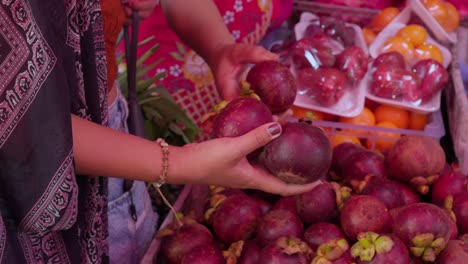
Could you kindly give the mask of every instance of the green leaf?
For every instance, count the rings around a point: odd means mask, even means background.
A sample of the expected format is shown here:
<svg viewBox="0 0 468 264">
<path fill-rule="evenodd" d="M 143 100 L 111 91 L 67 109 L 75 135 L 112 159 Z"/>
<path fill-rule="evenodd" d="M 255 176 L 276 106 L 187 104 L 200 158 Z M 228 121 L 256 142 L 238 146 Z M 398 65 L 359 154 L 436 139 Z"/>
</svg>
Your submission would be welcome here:
<svg viewBox="0 0 468 264">
<path fill-rule="evenodd" d="M 152 85 L 154 84 L 154 82 L 162 78 L 165 74 L 166 73 L 161 73 L 157 74 L 151 78 L 144 80 L 139 81 L 137 84 L 137 93 L 139 93 L 146 90 L 147 89 Z"/>
<path fill-rule="evenodd" d="M 180 54 L 186 54 L 187 52 L 184 45 L 182 43 L 178 42 L 175 43 L 178 50 Z"/>
<path fill-rule="evenodd" d="M 157 60 L 157 61 L 145 66 L 138 68 L 137 73 L 137 79 L 141 79 L 146 73 L 155 67 L 163 61 L 163 59 L 159 59 L 161 60 Z"/>
<path fill-rule="evenodd" d="M 180 136 L 181 136 L 185 143 L 191 143 L 191 141 L 187 136 L 185 133 L 187 131 L 184 131 L 181 127 L 174 123 L 170 123 L 169 126 L 170 131 L 171 131 Z"/>
<path fill-rule="evenodd" d="M 137 61 L 137 67 L 141 66 L 155 51 L 159 48 L 159 44 L 155 44 L 154 46 L 149 49 L 143 54 L 140 57 Z"/>
<path fill-rule="evenodd" d="M 147 38 L 141 41 L 136 45 L 139 47 L 140 47 L 148 43 L 154 39 L 156 37 L 153 35 L 151 36 L 150 36 Z"/>
<path fill-rule="evenodd" d="M 171 58 L 172 56 L 175 60 L 182 61 L 184 60 L 180 54 L 176 52 L 170 52 Z"/>
</svg>

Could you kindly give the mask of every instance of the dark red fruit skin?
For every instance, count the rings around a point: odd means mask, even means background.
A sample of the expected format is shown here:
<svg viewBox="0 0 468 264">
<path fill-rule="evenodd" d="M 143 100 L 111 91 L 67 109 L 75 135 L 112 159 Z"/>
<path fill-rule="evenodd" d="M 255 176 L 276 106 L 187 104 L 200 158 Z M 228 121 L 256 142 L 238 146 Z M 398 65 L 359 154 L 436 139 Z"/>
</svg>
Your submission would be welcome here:
<svg viewBox="0 0 468 264">
<path fill-rule="evenodd" d="M 347 77 L 349 81 L 358 81 L 362 79 L 367 72 L 368 64 L 368 57 L 360 47 L 354 46 L 350 46 L 341 53 L 336 57 L 336 65 L 340 70 L 344 72 Z"/>
<path fill-rule="evenodd" d="M 386 206 L 388 210 L 398 207 L 411 203 L 419 202 L 420 198 L 418 194 L 413 190 L 406 185 L 396 181 L 388 179 L 383 178 L 373 177 L 367 184 L 361 192 L 361 194 L 370 195 L 375 197 L 382 201 Z M 411 195 L 410 199 L 407 199 L 408 194 Z"/>
<path fill-rule="evenodd" d="M 416 74 L 409 70 L 385 64 L 380 64 L 375 70 L 372 75 L 372 80 L 370 86 L 371 92 L 376 96 L 388 99 L 403 100 L 414 102 L 421 98 L 419 89 L 420 85 L 420 81 Z"/>
<path fill-rule="evenodd" d="M 258 263 L 267 264 L 309 264 L 311 259 L 311 254 L 301 253 L 303 252 L 288 254 L 286 249 L 287 247 L 283 245 L 279 245 L 278 241 L 274 241 L 266 246 L 261 250 Z M 294 238 L 289 238 L 298 240 L 300 239 Z"/>
<path fill-rule="evenodd" d="M 388 152 L 385 161 L 388 174 L 389 177 L 409 183 L 418 188 L 419 193 L 428 193 L 428 186 L 432 184 L 435 179 L 437 179 L 444 168 L 446 159 L 444 150 L 436 140 L 430 137 L 415 135 L 404 135 L 399 138 Z"/>
<path fill-rule="evenodd" d="M 335 192 L 333 188 L 328 182 L 324 182 L 324 183 L 318 186 L 311 190 L 298 195 L 296 202 L 296 209 L 303 222 L 307 224 L 311 224 L 319 222 L 326 222 L 334 220 L 338 216 L 339 212 L 336 200 L 336 196 Z"/>
<path fill-rule="evenodd" d="M 379 65 L 389 65 L 395 68 L 400 68 L 405 69 L 406 67 L 406 63 L 404 58 L 402 54 L 398 52 L 394 51 L 391 52 L 383 53 L 378 56 L 373 62 L 372 65 L 374 71 Z"/>
<path fill-rule="evenodd" d="M 370 150 L 363 151 L 357 152 L 348 157 L 344 163 L 342 169 L 342 177 L 345 183 L 351 187 L 355 192 L 360 193 L 367 183 L 373 177 L 386 178 L 386 173 L 384 157 L 379 154 L 375 152 Z"/>
<path fill-rule="evenodd" d="M 181 264 L 224 264 L 225 260 L 222 251 L 213 243 L 209 244 L 204 244 L 192 249 L 191 251 L 184 255 L 182 259 Z"/>
<path fill-rule="evenodd" d="M 161 249 L 160 249 L 162 257 L 165 261 L 165 263 L 172 264 L 176 264 L 180 263 L 184 255 L 191 251 L 195 248 L 202 245 L 214 243 L 213 237 L 209 229 L 203 225 L 199 223 L 194 221 L 188 222 L 183 221 L 183 225 L 179 226 L 174 223 L 172 226 L 173 233 L 169 235 L 161 237 Z M 191 243 L 182 243 L 185 241 L 191 241 Z"/>
<path fill-rule="evenodd" d="M 347 239 L 340 227 L 334 224 L 326 222 L 319 222 L 321 223 L 316 223 L 309 226 L 304 232 L 303 239 L 311 248 L 315 253 L 319 246 L 331 240 L 336 239 Z"/>
<path fill-rule="evenodd" d="M 331 178 L 335 180 L 338 180 L 342 178 L 342 171 L 343 165 L 350 156 L 360 151 L 364 151 L 366 149 L 361 146 L 353 143 L 348 142 L 344 142 L 337 145 L 333 148 L 332 162 L 330 170 Z"/>
<path fill-rule="evenodd" d="M 263 215 L 270 211 L 272 206 L 272 204 L 266 200 L 261 198 L 257 196 L 254 196 L 250 195 L 251 199 L 252 199 L 257 202 L 257 203 L 261 210 L 262 214 Z"/>
<path fill-rule="evenodd" d="M 335 68 L 323 68 L 315 69 L 310 68 L 301 70 L 298 75 L 298 79 L 302 87 L 306 88 L 307 91 L 306 94 L 318 102 L 321 106 L 331 106 L 336 104 L 343 96 L 347 87 L 347 79 L 345 74 L 339 70 Z"/>
<path fill-rule="evenodd" d="M 259 255 L 262 248 L 258 243 L 256 240 L 248 240 L 244 242 L 244 243 L 241 254 L 236 263 L 239 264 L 258 264 Z"/>
<path fill-rule="evenodd" d="M 421 99 L 426 100 L 431 99 L 437 92 L 441 90 L 445 87 L 449 80 L 449 75 L 447 71 L 444 66 L 437 61 L 432 59 L 419 60 L 412 68 L 412 71 L 418 76 L 421 81 L 420 89 Z"/>
<path fill-rule="evenodd" d="M 461 240 L 450 240 L 447 244 L 445 248 L 439 255 L 436 262 L 438 264 L 463 264 L 467 263 L 468 257 L 468 241 L 460 239 Z"/>
<path fill-rule="evenodd" d="M 259 157 L 260 164 L 262 165 L 274 175 L 286 182 L 300 184 L 311 182 L 323 178 L 330 167 L 332 158 L 332 149 L 329 140 L 320 128 L 303 122 L 290 122 L 282 125 L 282 132 L 280 136 L 272 141 L 264 147 Z"/>
<path fill-rule="evenodd" d="M 213 230 L 219 240 L 228 245 L 239 240 L 246 240 L 252 237 L 257 227 L 260 218 L 262 214 L 261 208 L 258 206 L 257 202 L 246 195 L 234 195 L 227 198 L 219 207 L 215 212 L 213 216 Z"/>
<path fill-rule="evenodd" d="M 416 235 L 427 233 L 432 233 L 437 238 L 444 238 L 446 242 L 449 240 L 451 233 L 451 229 L 449 221 L 450 219 L 448 214 L 442 209 L 432 204 L 420 202 L 422 203 L 416 203 L 393 209 L 391 214 L 393 219 L 393 233 L 399 237 L 404 242 L 407 247 L 413 247 L 412 240 Z"/>
<path fill-rule="evenodd" d="M 403 242 L 396 235 L 390 234 L 386 236 L 390 237 L 394 244 L 391 250 L 386 253 L 380 254 L 376 252 L 374 258 L 370 261 L 362 261 L 357 257 L 356 261 L 357 264 L 409 264 L 409 253 L 407 248 Z"/>
<path fill-rule="evenodd" d="M 281 237 L 285 236 L 290 237 L 290 236 L 299 238 L 302 237 L 304 230 L 304 226 L 301 220 L 297 214 L 292 212 L 288 210 L 280 209 L 270 211 L 261 218 L 259 222 L 256 234 L 256 238 L 261 246 L 265 246 L 272 241 L 275 241 Z"/>
<path fill-rule="evenodd" d="M 358 233 L 371 231 L 378 233 L 384 233 L 390 230 L 391 219 L 385 204 L 375 197 L 367 195 L 352 195 L 344 204 L 342 210 L 341 208 L 340 221 L 344 233 L 352 240 L 356 240 Z"/>
<path fill-rule="evenodd" d="M 332 262 L 334 264 L 346 264 L 355 263 L 355 261 L 353 257 L 351 255 L 349 250 L 345 251 L 342 256 Z"/>
<path fill-rule="evenodd" d="M 452 209 L 456 217 L 456 222 L 458 229 L 458 230 L 461 234 L 465 234 L 468 233 L 468 190 L 466 190 L 462 192 L 457 194 L 453 197 L 453 207 Z"/>
<path fill-rule="evenodd" d="M 250 88 L 256 93 L 267 106 L 273 114 L 281 113 L 289 109 L 292 105 L 295 99 L 297 91 L 297 84 L 289 68 L 276 61 L 264 61 L 256 64 L 247 74 L 246 81 L 250 84 Z"/>
<path fill-rule="evenodd" d="M 447 196 L 451 195 L 452 196 L 461 192 L 468 189 L 468 177 L 458 172 L 447 172 L 441 175 L 441 176 L 433 185 L 431 191 L 431 198 L 432 203 L 442 207 L 444 206 L 444 202 Z"/>
<path fill-rule="evenodd" d="M 316 69 L 320 67 L 332 67 L 335 63 L 335 55 L 330 47 L 319 44 L 314 38 L 305 37 L 294 43 L 289 47 L 288 51 L 292 59 L 294 66 L 298 69 L 303 69 L 312 68 Z M 312 57 L 307 58 L 305 55 L 308 51 Z M 313 60 L 312 63 L 309 59 Z"/>
<path fill-rule="evenodd" d="M 273 115 L 266 105 L 257 99 L 249 97 L 239 97 L 229 102 L 219 113 L 213 120 L 212 136 L 216 138 L 223 137 L 236 137 L 244 134 L 263 124 L 273 121 Z"/>
<path fill-rule="evenodd" d="M 297 214 L 296 206 L 296 202 L 297 196 L 295 195 L 293 196 L 288 196 L 279 198 L 272 207 L 271 210 L 281 209 L 288 210 L 292 212 Z"/>
</svg>

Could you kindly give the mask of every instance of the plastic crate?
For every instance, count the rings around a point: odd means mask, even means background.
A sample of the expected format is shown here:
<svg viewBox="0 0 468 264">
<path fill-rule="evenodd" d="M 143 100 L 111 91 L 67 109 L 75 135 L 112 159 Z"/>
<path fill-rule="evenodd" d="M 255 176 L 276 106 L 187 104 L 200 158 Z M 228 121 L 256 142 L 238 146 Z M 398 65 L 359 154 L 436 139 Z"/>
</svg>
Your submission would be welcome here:
<svg viewBox="0 0 468 264">
<path fill-rule="evenodd" d="M 460 170 L 464 174 L 468 174 L 468 104 L 467 93 L 460 68 L 460 62 L 467 66 L 468 62 L 468 26 L 463 26 L 458 29 L 458 41 L 452 50 L 453 50 L 454 59 L 451 72 L 452 82 L 448 90 L 446 88 L 446 97 L 448 109 L 448 120 L 453 143 L 453 147 L 458 160 Z M 468 73 L 464 72 L 466 78 Z"/>
</svg>

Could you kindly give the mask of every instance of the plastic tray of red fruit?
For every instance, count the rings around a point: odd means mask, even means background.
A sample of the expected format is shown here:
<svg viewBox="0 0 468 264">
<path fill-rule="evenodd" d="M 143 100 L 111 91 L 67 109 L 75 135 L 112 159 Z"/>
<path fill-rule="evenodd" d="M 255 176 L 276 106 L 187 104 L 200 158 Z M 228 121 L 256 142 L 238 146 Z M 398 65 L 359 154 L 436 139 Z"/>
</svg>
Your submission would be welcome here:
<svg viewBox="0 0 468 264">
<path fill-rule="evenodd" d="M 289 48 L 291 64 L 291 69 L 298 82 L 298 92 L 294 105 L 336 115 L 348 117 L 356 116 L 363 110 L 365 97 L 365 82 L 363 77 L 367 69 L 367 64 L 362 68 L 363 63 L 367 63 L 368 50 L 360 27 L 354 24 L 327 17 L 319 17 L 309 12 L 303 12 L 300 17 L 300 21 L 294 26 L 295 41 Z"/>
</svg>

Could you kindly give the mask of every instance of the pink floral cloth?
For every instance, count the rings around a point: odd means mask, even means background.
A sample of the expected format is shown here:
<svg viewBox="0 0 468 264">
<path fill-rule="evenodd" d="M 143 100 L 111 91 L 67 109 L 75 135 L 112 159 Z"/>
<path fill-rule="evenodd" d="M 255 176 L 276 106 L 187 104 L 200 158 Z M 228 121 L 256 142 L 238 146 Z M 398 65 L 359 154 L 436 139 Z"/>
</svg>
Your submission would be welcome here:
<svg viewBox="0 0 468 264">
<path fill-rule="evenodd" d="M 149 43 L 141 47 L 139 51 L 140 55 L 156 43 L 161 44 L 154 55 L 148 60 L 148 64 L 162 59 L 162 61 L 150 75 L 161 72 L 166 72 L 166 76 L 159 82 L 170 91 L 178 104 L 199 124 L 205 114 L 211 112 L 214 105 L 220 101 L 220 97 L 216 90 L 212 74 L 207 64 L 192 50 L 185 45 L 168 26 L 160 7 L 157 7 L 154 13 L 140 24 L 139 39 L 144 40 L 151 36 L 156 38 Z M 268 30 L 279 25 L 289 16 L 292 9 L 292 0 L 215 0 L 226 25 L 237 42 L 256 44 L 261 40 Z"/>
</svg>

